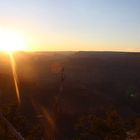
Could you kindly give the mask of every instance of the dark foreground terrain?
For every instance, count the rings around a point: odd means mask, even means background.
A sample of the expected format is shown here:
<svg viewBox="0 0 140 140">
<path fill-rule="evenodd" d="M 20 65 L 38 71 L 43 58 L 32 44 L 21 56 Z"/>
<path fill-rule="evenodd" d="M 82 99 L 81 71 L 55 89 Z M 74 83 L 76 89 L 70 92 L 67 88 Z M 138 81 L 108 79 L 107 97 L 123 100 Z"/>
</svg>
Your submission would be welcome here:
<svg viewBox="0 0 140 140">
<path fill-rule="evenodd" d="M 114 136 L 113 132 L 108 127 L 103 130 L 99 130 L 104 134 L 97 133 L 97 131 L 93 131 L 93 133 L 89 133 L 86 128 L 92 123 L 94 124 L 95 116 L 103 122 L 107 122 L 106 114 L 117 116 L 120 120 L 133 120 L 131 125 L 125 125 L 125 134 L 120 134 L 124 138 L 127 131 L 132 130 L 134 131 L 134 125 L 140 114 L 140 53 L 107 52 L 39 52 L 35 53 L 19 52 L 14 54 L 14 57 L 16 65 L 16 69 L 21 100 L 20 104 L 18 105 L 15 91 L 10 61 L 8 55 L 1 53 L 0 60 L 0 103 L 2 112 L 25 137 L 32 140 L 37 139 L 41 139 L 41 137 L 46 137 L 46 139 L 53 139 L 52 135 L 57 139 L 71 140 L 86 139 L 104 139 L 108 134 L 111 138 L 110 133 Z M 10 119 L 14 117 L 18 119 L 18 115 L 18 111 L 22 117 L 26 117 L 26 123 L 21 123 L 20 118 L 18 123 L 14 123 L 17 121 Z M 86 116 L 81 126 L 78 125 L 82 116 Z M 29 134 L 30 128 L 34 127 Z M 119 128 L 123 127 L 120 123 Z M 119 135 L 118 130 L 116 135 Z M 122 139 L 117 137 L 117 140 Z M 91 121 L 90 124 L 86 123 Z M 105 133 L 107 129 L 109 131 Z M 112 137 L 111 139 L 116 139 Z M 123 122 L 123 124 L 127 122 Z"/>
</svg>

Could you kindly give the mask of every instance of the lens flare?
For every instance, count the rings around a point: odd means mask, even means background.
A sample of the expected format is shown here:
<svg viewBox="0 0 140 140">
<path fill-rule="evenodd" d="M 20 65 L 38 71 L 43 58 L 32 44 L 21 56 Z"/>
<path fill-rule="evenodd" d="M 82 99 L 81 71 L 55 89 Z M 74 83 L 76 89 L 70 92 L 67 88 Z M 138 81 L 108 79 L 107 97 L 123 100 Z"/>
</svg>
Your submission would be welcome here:
<svg viewBox="0 0 140 140">
<path fill-rule="evenodd" d="M 14 83 L 16 92 L 16 94 L 19 105 L 21 101 L 20 96 L 18 84 L 18 78 L 16 70 L 16 65 L 13 54 L 11 53 L 13 52 L 9 52 L 10 59 L 12 71 Z"/>
</svg>

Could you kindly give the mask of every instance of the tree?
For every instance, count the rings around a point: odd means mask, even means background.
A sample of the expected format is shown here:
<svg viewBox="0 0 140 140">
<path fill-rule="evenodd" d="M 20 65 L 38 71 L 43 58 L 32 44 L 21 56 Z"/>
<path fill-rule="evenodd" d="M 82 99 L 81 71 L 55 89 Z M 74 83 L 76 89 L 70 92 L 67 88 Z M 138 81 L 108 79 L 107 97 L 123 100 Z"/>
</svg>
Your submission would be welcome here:
<svg viewBox="0 0 140 140">
<path fill-rule="evenodd" d="M 126 132 L 124 128 L 124 123 L 120 116 L 119 115 L 116 111 L 112 111 L 108 113 L 107 114 L 105 119 L 98 117 L 94 115 L 88 115 L 84 117 L 81 118 L 78 122 L 76 126 L 77 132 L 79 133 L 79 137 L 77 138 L 83 139 L 81 140 L 91 139 L 95 138 L 99 140 L 125 140 L 127 136 L 126 137 Z"/>
</svg>

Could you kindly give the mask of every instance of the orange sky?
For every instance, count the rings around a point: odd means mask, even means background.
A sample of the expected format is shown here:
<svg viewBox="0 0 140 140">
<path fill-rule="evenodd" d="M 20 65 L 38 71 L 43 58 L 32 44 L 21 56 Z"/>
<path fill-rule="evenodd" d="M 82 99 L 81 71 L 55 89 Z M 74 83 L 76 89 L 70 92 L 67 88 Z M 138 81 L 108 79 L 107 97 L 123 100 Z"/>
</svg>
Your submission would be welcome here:
<svg viewBox="0 0 140 140">
<path fill-rule="evenodd" d="M 51 1 L 47 0 L 46 1 L 42 0 L 39 1 L 35 0 L 17 0 L 13 1 L 9 0 L 4 1 L 0 2 L 0 28 L 8 30 L 13 30 L 23 35 L 27 43 L 24 50 L 31 51 L 76 51 L 83 50 L 90 51 L 88 50 L 97 51 L 140 51 L 140 20 L 139 16 L 140 12 L 140 2 L 137 0 L 130 1 L 122 0 L 115 1 L 113 0 L 94 0 L 96 1 L 88 0 L 77 0 L 79 1 L 71 0 L 72 1 L 56 0 Z"/>
</svg>

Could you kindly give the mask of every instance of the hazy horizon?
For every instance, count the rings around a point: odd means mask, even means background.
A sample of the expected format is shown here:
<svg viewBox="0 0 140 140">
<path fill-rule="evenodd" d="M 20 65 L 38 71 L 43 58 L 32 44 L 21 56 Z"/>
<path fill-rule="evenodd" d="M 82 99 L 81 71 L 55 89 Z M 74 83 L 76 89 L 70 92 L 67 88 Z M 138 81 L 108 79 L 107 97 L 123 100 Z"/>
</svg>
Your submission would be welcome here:
<svg viewBox="0 0 140 140">
<path fill-rule="evenodd" d="M 13 30 L 22 34 L 23 34 L 27 42 L 26 46 L 24 50 L 29 51 L 112 51 L 135 52 L 140 52 L 140 20 L 139 16 L 140 12 L 140 0 L 105 0 L 73 0 L 69 1 L 59 0 L 51 0 L 53 1 L 45 0 L 39 0 L 41 1 L 33 0 L 19 0 L 12 1 L 10 0 L 0 1 L 0 18 L 1 22 L 0 25 L 0 29 Z"/>
</svg>

